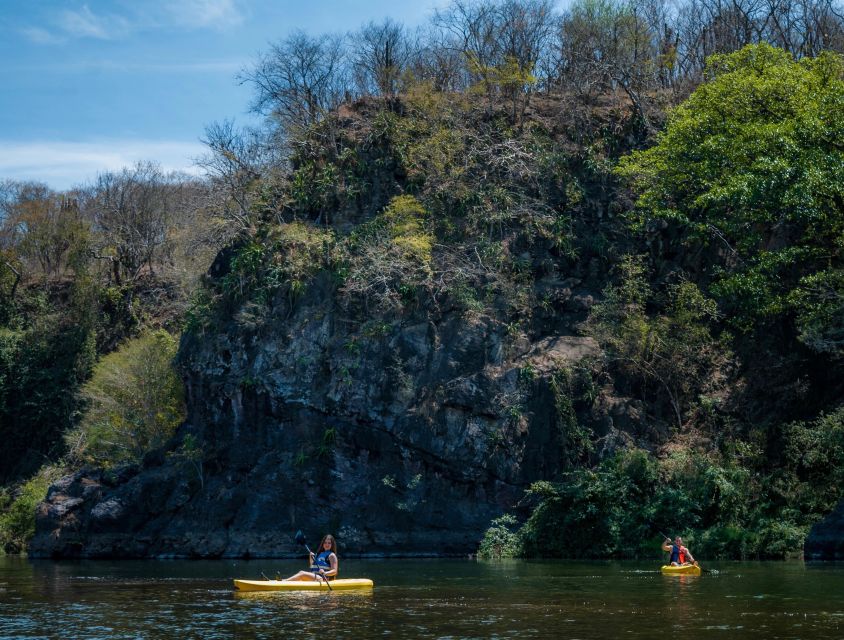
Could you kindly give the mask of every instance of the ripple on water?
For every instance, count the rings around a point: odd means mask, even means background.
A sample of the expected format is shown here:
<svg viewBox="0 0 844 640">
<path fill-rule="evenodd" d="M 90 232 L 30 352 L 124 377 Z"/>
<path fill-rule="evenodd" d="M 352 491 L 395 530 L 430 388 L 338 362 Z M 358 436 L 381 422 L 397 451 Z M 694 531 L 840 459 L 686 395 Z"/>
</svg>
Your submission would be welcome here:
<svg viewBox="0 0 844 640">
<path fill-rule="evenodd" d="M 655 579 L 659 572 L 632 564 L 604 567 L 582 563 L 508 564 L 506 581 L 499 569 L 475 562 L 392 563 L 367 565 L 367 572 L 383 587 L 364 593 L 236 593 L 226 572 L 242 571 L 221 562 L 216 565 L 164 563 L 151 567 L 126 564 L 55 565 L 8 585 L 0 559 L 0 584 L 9 591 L 0 597 L 0 640 L 41 638 L 55 628 L 63 630 L 62 640 L 81 640 L 162 637 L 194 638 L 307 637 L 336 640 L 349 638 L 392 637 L 413 640 L 444 638 L 600 638 L 615 637 L 652 638 L 656 626 L 682 637 L 839 637 L 844 616 L 844 570 L 809 576 L 791 573 L 783 584 L 789 565 L 742 565 L 742 580 L 699 580 L 687 585 Z M 686 588 L 695 596 L 679 601 L 688 610 L 681 620 L 667 613 Z M 401 582 L 384 587 L 393 576 L 401 576 Z M 542 575 L 544 571 L 566 575 Z"/>
<path fill-rule="evenodd" d="M 703 628 L 706 630 L 719 630 L 723 631 L 740 630 L 744 628 L 742 625 L 710 625 Z"/>
</svg>

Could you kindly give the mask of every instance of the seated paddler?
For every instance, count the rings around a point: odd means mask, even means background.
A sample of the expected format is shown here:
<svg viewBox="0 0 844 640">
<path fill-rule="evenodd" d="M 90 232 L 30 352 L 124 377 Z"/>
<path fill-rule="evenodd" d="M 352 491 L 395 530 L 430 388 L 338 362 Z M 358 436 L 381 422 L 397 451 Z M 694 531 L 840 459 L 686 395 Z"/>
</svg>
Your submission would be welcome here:
<svg viewBox="0 0 844 640">
<path fill-rule="evenodd" d="M 687 566 L 696 563 L 694 558 L 687 547 L 683 546 L 682 538 L 678 535 L 673 542 L 667 537 L 662 546 L 662 550 L 670 553 L 670 566 Z"/>
<path fill-rule="evenodd" d="M 336 552 L 336 542 L 333 535 L 329 534 L 324 536 L 318 548 L 316 553 L 309 553 L 310 563 L 310 567 L 306 570 L 300 571 L 285 580 L 305 581 L 314 580 L 334 580 L 338 574 L 339 568 L 338 558 Z"/>
</svg>

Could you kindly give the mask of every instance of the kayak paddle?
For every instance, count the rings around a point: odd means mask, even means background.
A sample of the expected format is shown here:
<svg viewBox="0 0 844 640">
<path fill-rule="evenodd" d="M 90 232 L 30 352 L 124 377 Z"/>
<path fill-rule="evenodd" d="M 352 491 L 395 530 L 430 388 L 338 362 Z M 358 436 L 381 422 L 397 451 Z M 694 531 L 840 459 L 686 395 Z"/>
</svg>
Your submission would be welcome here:
<svg viewBox="0 0 844 640">
<path fill-rule="evenodd" d="M 316 555 L 311 551 L 306 542 L 306 538 L 301 530 L 298 530 L 295 535 L 295 540 L 297 544 L 304 546 L 310 557 L 312 554 L 314 557 L 314 563 L 316 560 Z M 328 587 L 329 591 L 333 590 L 327 577 L 321 576 L 322 579 Z M 320 570 L 324 575 L 324 570 L 320 569 Z"/>
</svg>

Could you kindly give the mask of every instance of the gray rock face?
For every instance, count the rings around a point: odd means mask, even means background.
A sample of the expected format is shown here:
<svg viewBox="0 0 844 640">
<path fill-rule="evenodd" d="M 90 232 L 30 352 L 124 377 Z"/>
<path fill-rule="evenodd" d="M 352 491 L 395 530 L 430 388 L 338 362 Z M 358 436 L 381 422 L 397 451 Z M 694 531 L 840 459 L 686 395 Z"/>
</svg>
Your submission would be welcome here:
<svg viewBox="0 0 844 640">
<path fill-rule="evenodd" d="M 109 476 L 100 471 L 81 472 L 56 484 L 39 510 L 32 556 L 133 557 L 279 557 L 301 555 L 292 535 L 299 528 L 315 538 L 325 532 L 334 532 L 345 554 L 449 555 L 472 552 L 492 518 L 516 507 L 531 482 L 556 477 L 568 459 L 566 427 L 551 378 L 555 371 L 599 356 L 597 344 L 560 326 L 532 341 L 491 317 L 422 309 L 395 318 L 358 319 L 335 303 L 329 283 L 317 280 L 294 306 L 280 295 L 262 316 L 235 311 L 232 321 L 218 331 L 184 337 L 179 354 L 188 393 L 189 418 L 179 437 L 189 433 L 202 445 L 201 456 L 190 459 L 174 444 L 168 455 L 148 456 L 143 468 L 134 467 Z M 579 421 L 608 442 L 621 441 L 615 422 L 632 434 L 640 427 L 632 410 L 618 420 L 620 402 L 608 402 L 600 396 L 587 402 L 573 398 Z"/>
<path fill-rule="evenodd" d="M 833 511 L 822 520 L 813 526 L 804 544 L 804 558 L 808 560 L 844 560 L 844 500 L 842 500 Z"/>
</svg>

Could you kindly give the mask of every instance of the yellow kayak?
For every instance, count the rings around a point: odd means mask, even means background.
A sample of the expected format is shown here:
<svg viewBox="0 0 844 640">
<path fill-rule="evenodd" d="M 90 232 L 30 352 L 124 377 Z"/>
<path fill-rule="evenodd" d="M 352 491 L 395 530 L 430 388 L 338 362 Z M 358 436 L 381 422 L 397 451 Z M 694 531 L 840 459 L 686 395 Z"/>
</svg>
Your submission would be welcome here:
<svg viewBox="0 0 844 640">
<path fill-rule="evenodd" d="M 665 565 L 661 567 L 661 573 L 668 575 L 689 575 L 700 576 L 702 572 L 700 567 L 695 565 L 675 566 Z"/>
<path fill-rule="evenodd" d="M 235 588 L 241 591 L 328 591 L 329 587 L 323 581 L 299 581 L 277 580 L 254 580 L 234 579 Z M 338 579 L 330 582 L 331 590 L 363 589 L 371 588 L 375 585 L 371 579 Z"/>
</svg>

